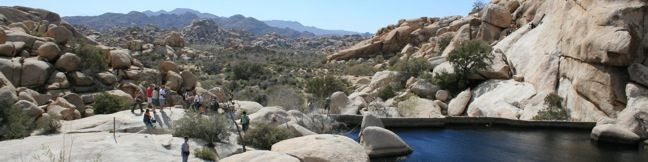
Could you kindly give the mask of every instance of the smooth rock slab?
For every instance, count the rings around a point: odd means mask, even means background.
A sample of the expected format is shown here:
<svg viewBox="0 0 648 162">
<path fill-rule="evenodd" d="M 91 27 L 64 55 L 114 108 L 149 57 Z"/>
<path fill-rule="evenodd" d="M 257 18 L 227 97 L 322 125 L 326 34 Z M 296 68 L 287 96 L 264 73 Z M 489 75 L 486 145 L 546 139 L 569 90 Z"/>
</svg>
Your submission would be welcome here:
<svg viewBox="0 0 648 162">
<path fill-rule="evenodd" d="M 636 134 L 631 131 L 631 130 L 616 126 L 617 125 L 611 124 L 603 124 L 605 125 L 600 125 L 593 128 L 591 135 L 591 138 L 597 141 L 601 141 L 617 143 L 626 144 L 635 144 L 639 141 L 640 137 Z"/>
<path fill-rule="evenodd" d="M 277 143 L 272 146 L 271 151 L 286 153 L 297 157 L 301 159 L 305 162 L 369 162 L 369 157 L 362 146 L 353 140 L 347 137 L 339 135 L 323 134 L 318 135 L 312 135 L 289 139 Z"/>
<path fill-rule="evenodd" d="M 261 150 L 255 150 L 253 151 L 249 151 L 239 154 L 233 155 L 229 157 L 219 160 L 222 162 L 300 162 L 300 159 L 296 158 L 285 153 L 283 153 Z"/>
</svg>

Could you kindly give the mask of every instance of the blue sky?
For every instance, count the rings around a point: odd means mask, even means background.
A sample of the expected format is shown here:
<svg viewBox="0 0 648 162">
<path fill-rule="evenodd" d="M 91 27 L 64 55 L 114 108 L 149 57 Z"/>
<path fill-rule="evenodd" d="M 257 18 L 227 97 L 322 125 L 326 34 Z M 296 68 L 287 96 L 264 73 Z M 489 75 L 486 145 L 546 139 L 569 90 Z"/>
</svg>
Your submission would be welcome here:
<svg viewBox="0 0 648 162">
<path fill-rule="evenodd" d="M 47 9 L 65 16 L 84 16 L 97 15 L 108 12 L 119 13 L 126 13 L 130 11 L 161 10 L 171 10 L 177 8 L 189 8 L 221 16 L 229 16 L 237 14 L 254 17 L 261 20 L 287 20 L 298 21 L 305 25 L 328 29 L 339 29 L 363 32 L 375 32 L 378 28 L 395 23 L 400 19 L 418 18 L 422 16 L 435 17 L 454 15 L 466 15 L 472 6 L 473 0 L 342 0 L 226 0 L 96 0 L 0 0 L 0 5 L 7 6 L 19 5 L 23 6 Z"/>
</svg>

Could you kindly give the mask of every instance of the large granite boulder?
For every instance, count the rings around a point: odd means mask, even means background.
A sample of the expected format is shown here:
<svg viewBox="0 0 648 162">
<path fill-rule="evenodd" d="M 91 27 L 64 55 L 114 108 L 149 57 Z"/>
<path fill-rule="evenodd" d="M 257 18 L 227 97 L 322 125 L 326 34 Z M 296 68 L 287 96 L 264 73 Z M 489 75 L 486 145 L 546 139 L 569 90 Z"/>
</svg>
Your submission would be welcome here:
<svg viewBox="0 0 648 162">
<path fill-rule="evenodd" d="M 54 38 L 55 42 L 59 44 L 64 44 L 68 43 L 72 38 L 73 40 L 73 34 L 69 29 L 64 26 L 60 25 L 62 26 L 56 26 L 48 28 L 48 29 L 44 36 Z"/>
<path fill-rule="evenodd" d="M 48 42 L 38 47 L 38 48 L 37 52 L 40 57 L 45 59 L 49 61 L 54 61 L 59 55 L 61 51 L 61 50 L 58 46 L 58 45 L 52 42 Z"/>
<path fill-rule="evenodd" d="M 25 60 L 22 66 L 22 74 L 20 80 L 21 81 L 20 85 L 26 87 L 35 87 L 42 86 L 46 84 L 50 76 L 54 70 L 52 65 L 44 61 L 38 60 L 39 59 L 28 58 L 30 59 L 25 59 Z"/>
<path fill-rule="evenodd" d="M 277 143 L 272 146 L 271 151 L 286 153 L 298 157 L 304 161 L 311 162 L 311 161 L 316 162 L 369 162 L 369 155 L 365 152 L 363 147 L 352 139 L 341 135 L 321 134 L 319 135 L 312 135 L 288 139 Z"/>
<path fill-rule="evenodd" d="M 602 125 L 599 125 L 593 128 L 591 135 L 591 138 L 598 141 L 611 142 L 616 143 L 631 144 L 635 144 L 639 142 L 640 138 L 639 136 L 627 128 L 619 127 L 613 124 L 606 124 Z"/>
<path fill-rule="evenodd" d="M 524 107 L 520 107 L 522 102 L 531 98 L 536 94 L 536 92 L 532 84 L 516 82 L 511 80 L 489 80 L 477 86 L 473 92 L 473 100 L 468 107 L 467 114 L 470 117 L 496 117 L 514 119 L 519 119 L 521 115 L 521 112 Z"/>
<path fill-rule="evenodd" d="M 114 50 L 110 51 L 110 64 L 112 68 L 119 69 L 128 69 L 131 65 L 131 55 L 130 55 L 128 50 Z"/>
<path fill-rule="evenodd" d="M 183 82 L 182 76 L 179 74 L 173 71 L 168 71 L 166 75 L 166 87 L 167 87 L 172 90 L 177 91 L 179 91 Z"/>
<path fill-rule="evenodd" d="M 405 155 L 409 154 L 413 151 L 411 147 L 396 134 L 384 128 L 371 126 L 364 129 L 361 134 L 360 138 L 360 142 L 369 156 L 369 157 L 373 158 L 380 157 L 392 157 Z"/>
<path fill-rule="evenodd" d="M 362 134 L 363 130 L 368 127 L 384 127 L 384 125 L 380 118 L 379 118 L 375 115 L 371 113 L 366 113 L 368 114 L 364 114 L 363 117 L 360 129 L 360 134 Z"/>
<path fill-rule="evenodd" d="M 331 95 L 330 100 L 329 106 L 330 108 L 330 113 L 333 114 L 354 115 L 358 113 L 359 107 L 358 105 L 354 104 L 352 100 L 350 100 L 344 92 L 336 92 Z"/>
<path fill-rule="evenodd" d="M 463 115 L 472 97 L 472 93 L 471 93 L 470 89 L 468 89 L 461 92 L 453 99 L 452 99 L 448 105 L 448 115 L 451 116 L 458 116 Z"/>
<path fill-rule="evenodd" d="M 71 53 L 65 53 L 56 61 L 55 66 L 56 69 L 63 72 L 69 72 L 77 70 L 77 68 L 81 62 L 81 58 L 75 54 Z"/>
<path fill-rule="evenodd" d="M 242 153 L 233 155 L 226 158 L 219 160 L 222 162 L 301 162 L 301 160 L 288 154 L 284 153 L 270 151 L 260 150 L 251 150 L 253 151 L 249 151 Z"/>
<path fill-rule="evenodd" d="M 184 71 L 180 73 L 181 76 L 183 81 L 182 82 L 182 87 L 187 90 L 190 90 L 195 88 L 198 82 L 198 80 L 197 76 L 192 73 L 188 71 Z"/>
<path fill-rule="evenodd" d="M 175 31 L 173 31 L 167 35 L 164 40 L 166 45 L 173 47 L 184 47 L 185 45 L 185 41 L 181 34 Z"/>
</svg>

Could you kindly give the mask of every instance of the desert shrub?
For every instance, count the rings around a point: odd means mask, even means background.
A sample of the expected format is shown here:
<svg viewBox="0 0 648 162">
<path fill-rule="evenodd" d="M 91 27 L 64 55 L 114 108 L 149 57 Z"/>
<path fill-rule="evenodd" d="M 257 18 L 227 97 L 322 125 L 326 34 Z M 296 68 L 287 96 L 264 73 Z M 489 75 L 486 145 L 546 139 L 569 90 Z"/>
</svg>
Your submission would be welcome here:
<svg viewBox="0 0 648 162">
<path fill-rule="evenodd" d="M 539 111 L 537 115 L 532 119 L 537 120 L 568 120 L 569 116 L 566 111 L 563 107 L 562 104 L 563 98 L 558 95 L 555 93 L 551 93 L 545 97 L 544 102 L 545 108 Z"/>
<path fill-rule="evenodd" d="M 441 52 L 442 53 L 447 47 L 451 42 L 453 38 L 449 35 L 445 35 L 445 36 L 440 37 L 437 43 L 438 43 L 439 47 L 439 52 Z"/>
<path fill-rule="evenodd" d="M 283 140 L 293 138 L 297 136 L 289 129 L 282 125 L 276 127 L 274 126 L 264 124 L 260 124 L 246 132 L 243 139 L 244 139 L 245 143 L 255 148 L 265 150 L 269 150 L 272 145 Z"/>
<path fill-rule="evenodd" d="M 79 65 L 79 69 L 88 74 L 93 74 L 105 71 L 109 68 L 107 64 L 104 60 L 105 57 L 102 49 L 93 45 L 79 44 L 81 45 L 77 45 L 73 52 L 78 55 L 81 59 L 81 64 Z"/>
<path fill-rule="evenodd" d="M 349 75 L 360 76 L 369 76 L 373 75 L 376 71 L 370 64 L 360 63 L 361 64 L 349 65 L 345 68 L 345 73 Z"/>
<path fill-rule="evenodd" d="M 99 95 L 95 96 L 94 111 L 97 114 L 109 114 L 117 112 L 123 110 L 125 110 L 132 103 L 130 103 L 124 99 L 118 97 L 104 92 Z"/>
<path fill-rule="evenodd" d="M 298 90 L 290 86 L 284 85 L 276 85 L 266 89 L 267 94 L 266 97 L 268 106 L 280 106 L 289 110 L 297 110 L 304 111 L 305 99 L 302 93 Z"/>
<path fill-rule="evenodd" d="M 267 98 L 265 90 L 260 89 L 258 86 L 248 86 L 234 93 L 234 97 L 238 100 L 243 100 L 254 101 L 262 105 L 267 105 Z"/>
<path fill-rule="evenodd" d="M 377 96 L 383 100 L 386 100 L 395 96 L 396 96 L 396 92 L 399 91 L 391 84 L 385 87 L 378 92 Z"/>
<path fill-rule="evenodd" d="M 240 61 L 242 62 L 235 63 L 231 65 L 231 77 L 235 80 L 244 80 L 263 79 L 269 75 L 269 71 L 261 64 L 252 62 L 244 61 Z"/>
<path fill-rule="evenodd" d="M 468 77 L 473 74 L 477 73 L 478 71 L 487 68 L 491 64 L 494 57 L 490 52 L 491 48 L 488 44 L 482 41 L 468 41 L 463 43 L 456 49 L 449 54 L 448 60 L 452 65 L 454 69 L 455 74 L 443 73 L 439 75 L 435 75 L 432 82 L 440 86 L 445 89 L 459 91 L 465 89 L 470 83 Z"/>
<path fill-rule="evenodd" d="M 305 91 L 308 93 L 314 94 L 316 97 L 321 98 L 325 98 L 332 94 L 333 93 L 338 91 L 347 92 L 349 91 L 349 83 L 341 79 L 337 78 L 333 76 L 325 76 L 323 77 L 317 77 L 307 80 L 305 84 Z"/>
<path fill-rule="evenodd" d="M 37 122 L 37 128 L 40 129 L 40 134 L 45 134 L 43 135 L 59 133 L 61 126 L 62 126 L 59 120 L 56 119 L 51 117 L 41 117 Z"/>
<path fill-rule="evenodd" d="M 442 73 L 435 74 L 431 79 L 431 83 L 432 83 L 441 87 L 446 90 L 450 91 L 451 93 L 456 94 L 467 87 L 467 85 L 463 84 L 466 82 L 459 82 L 459 78 L 456 74 L 452 73 L 444 72 L 440 72 Z"/>
<path fill-rule="evenodd" d="M 0 140 L 21 138 L 29 136 L 34 127 L 34 124 L 32 118 L 22 112 L 22 110 L 14 106 L 10 103 L 5 101 L 0 101 Z"/>
<path fill-rule="evenodd" d="M 312 113 L 306 115 L 309 116 L 303 120 L 298 121 L 298 124 L 303 126 L 309 130 L 319 134 L 338 134 L 342 132 L 340 131 L 347 130 L 348 130 L 345 124 L 337 121 L 335 119 L 325 115 L 316 112 Z"/>
<path fill-rule="evenodd" d="M 135 56 L 143 65 L 145 67 L 150 68 L 157 69 L 159 65 L 159 62 L 166 59 L 166 56 L 163 54 L 155 52 L 152 53 L 144 54 L 143 54 Z"/>
<path fill-rule="evenodd" d="M 216 155 L 212 149 L 205 147 L 200 148 L 194 149 L 194 156 L 196 157 L 204 160 L 215 161 L 215 157 Z"/>
<path fill-rule="evenodd" d="M 404 87 L 405 82 L 411 77 L 418 77 L 424 74 L 424 72 L 428 71 L 432 68 L 431 67 L 429 63 L 426 59 L 422 58 L 410 58 L 412 59 L 401 60 L 391 67 L 392 70 L 400 72 L 395 82 L 399 83 L 399 87 L 393 87 L 399 89 Z"/>
<path fill-rule="evenodd" d="M 182 118 L 174 122 L 173 133 L 172 131 L 173 136 L 180 137 L 184 137 L 197 138 L 205 140 L 208 144 L 212 144 L 216 142 L 220 142 L 224 139 L 228 139 L 229 135 L 227 130 L 230 122 L 226 116 L 219 114 L 214 114 L 207 116 L 201 115 L 195 112 L 187 112 Z"/>
<path fill-rule="evenodd" d="M 488 3 L 486 3 L 482 0 L 476 0 L 473 2 L 473 6 L 472 10 L 473 14 L 475 12 L 479 12 L 485 8 L 487 4 Z"/>
</svg>

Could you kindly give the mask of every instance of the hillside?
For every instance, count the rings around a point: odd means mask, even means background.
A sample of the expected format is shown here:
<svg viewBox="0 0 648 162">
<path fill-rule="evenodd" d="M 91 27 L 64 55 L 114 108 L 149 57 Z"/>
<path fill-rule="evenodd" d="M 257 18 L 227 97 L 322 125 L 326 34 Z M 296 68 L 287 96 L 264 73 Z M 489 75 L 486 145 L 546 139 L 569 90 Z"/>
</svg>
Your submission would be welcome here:
<svg viewBox="0 0 648 162">
<path fill-rule="evenodd" d="M 300 23 L 295 21 L 273 20 L 266 20 L 268 21 L 264 21 L 267 25 L 279 28 L 287 28 L 299 31 L 305 32 L 309 32 L 319 36 L 334 35 L 348 35 L 361 34 L 361 33 L 349 31 L 341 30 L 331 30 L 321 29 L 316 27 L 310 26 L 305 26 Z M 362 35 L 368 35 L 368 33 L 362 33 Z"/>
</svg>

